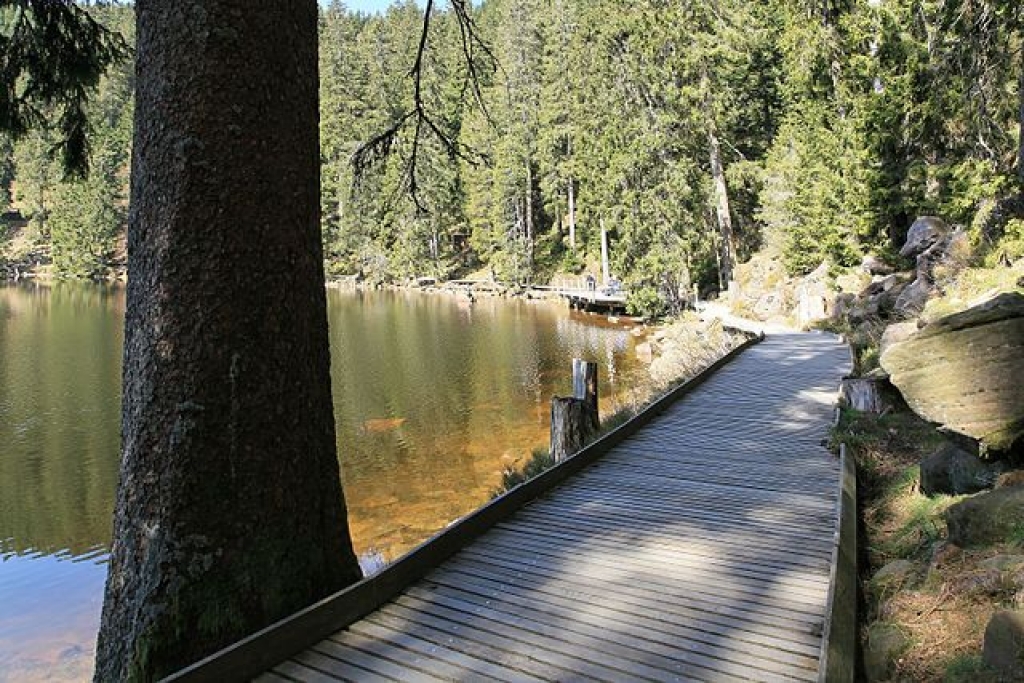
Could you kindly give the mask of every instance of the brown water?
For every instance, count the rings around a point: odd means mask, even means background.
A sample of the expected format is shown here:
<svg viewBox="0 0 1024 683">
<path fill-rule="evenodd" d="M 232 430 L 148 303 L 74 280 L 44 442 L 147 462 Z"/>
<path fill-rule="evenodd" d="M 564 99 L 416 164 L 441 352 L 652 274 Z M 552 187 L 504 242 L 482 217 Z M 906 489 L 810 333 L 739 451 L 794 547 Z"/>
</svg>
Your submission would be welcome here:
<svg viewBox="0 0 1024 683">
<path fill-rule="evenodd" d="M 328 291 L 334 395 L 340 458 L 353 538 L 359 552 L 394 558 L 489 499 L 505 466 L 519 462 L 547 441 L 549 397 L 568 392 L 571 357 L 599 361 L 602 396 L 628 402 L 632 389 L 646 384 L 646 370 L 635 361 L 634 338 L 626 328 L 549 303 L 484 299 L 471 304 L 447 295 L 394 292 L 360 292 Z M 89 678 L 105 573 L 118 455 L 120 368 L 124 298 L 121 289 L 76 285 L 52 287 L 0 286 L 0 681 Z"/>
</svg>

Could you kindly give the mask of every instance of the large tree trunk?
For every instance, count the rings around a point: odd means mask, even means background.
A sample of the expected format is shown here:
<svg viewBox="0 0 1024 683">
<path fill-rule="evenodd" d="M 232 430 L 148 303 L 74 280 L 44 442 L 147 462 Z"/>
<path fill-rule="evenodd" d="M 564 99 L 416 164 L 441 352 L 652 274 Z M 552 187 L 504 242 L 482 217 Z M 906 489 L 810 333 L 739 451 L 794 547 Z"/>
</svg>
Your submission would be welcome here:
<svg viewBox="0 0 1024 683">
<path fill-rule="evenodd" d="M 241 0 L 138 0 L 135 132 L 133 152 L 123 399 L 123 446 L 112 550 L 96 663 L 96 681 L 149 680 L 163 676 L 360 578 L 348 533 L 337 459 L 330 383 L 325 294 L 318 215 L 317 6 L 315 0 L 261 2 L 257 8 Z"/>
</svg>

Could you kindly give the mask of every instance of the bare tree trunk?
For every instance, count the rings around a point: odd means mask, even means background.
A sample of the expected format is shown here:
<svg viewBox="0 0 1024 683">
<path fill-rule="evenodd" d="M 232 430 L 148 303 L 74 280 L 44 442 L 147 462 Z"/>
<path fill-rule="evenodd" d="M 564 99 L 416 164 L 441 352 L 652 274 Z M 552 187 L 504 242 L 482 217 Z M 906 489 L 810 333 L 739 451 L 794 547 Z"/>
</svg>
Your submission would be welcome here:
<svg viewBox="0 0 1024 683">
<path fill-rule="evenodd" d="M 736 249 L 727 184 L 724 171 L 709 78 L 706 71 L 702 72 L 701 85 L 704 92 L 704 113 L 707 130 L 710 165 L 714 187 L 716 215 L 721 237 L 720 248 L 720 281 L 724 281 L 724 286 L 728 286 L 728 282 L 732 280 Z"/>
<path fill-rule="evenodd" d="M 361 578 L 349 538 L 337 458 L 330 382 L 325 293 L 319 220 L 317 5 L 313 0 L 263 2 L 257 12 L 239 0 L 137 0 L 137 82 L 128 245 L 129 254 L 122 420 L 123 449 L 114 525 L 114 538 L 96 659 L 96 681 L 152 680 L 166 675 Z"/>
<path fill-rule="evenodd" d="M 568 198 L 568 206 L 569 238 L 570 248 L 575 251 L 576 245 L 576 214 L 574 180 L 571 176 L 567 182 Z"/>
<path fill-rule="evenodd" d="M 606 287 L 610 278 L 609 259 L 609 254 L 608 239 L 603 217 L 599 221 L 601 233 L 601 251 L 602 267 L 603 285 Z"/>
<path fill-rule="evenodd" d="M 527 263 L 528 275 L 532 275 L 534 250 L 533 200 L 533 175 L 531 165 L 529 160 L 527 160 L 526 167 L 526 214 L 525 218 L 527 247 Z"/>
<path fill-rule="evenodd" d="M 736 249 L 727 184 L 721 159 L 721 152 L 715 124 L 710 118 L 708 128 L 708 138 L 711 169 L 715 188 L 716 202 L 716 212 L 719 229 L 721 235 L 720 250 L 722 277 L 727 286 L 728 282 L 732 280 Z"/>
<path fill-rule="evenodd" d="M 1018 176 L 1022 190 L 1024 190 L 1024 50 L 1022 50 L 1020 58 L 1018 84 L 1019 112 L 1018 129 L 1019 133 L 1017 167 Z"/>
</svg>

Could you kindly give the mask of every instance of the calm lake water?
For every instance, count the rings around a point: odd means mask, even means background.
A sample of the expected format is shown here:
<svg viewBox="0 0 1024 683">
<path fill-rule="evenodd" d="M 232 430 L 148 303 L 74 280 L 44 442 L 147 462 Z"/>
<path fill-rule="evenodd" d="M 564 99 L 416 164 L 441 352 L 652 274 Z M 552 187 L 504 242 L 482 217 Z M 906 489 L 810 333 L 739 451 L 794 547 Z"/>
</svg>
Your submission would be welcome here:
<svg viewBox="0 0 1024 683">
<path fill-rule="evenodd" d="M 550 396 L 568 393 L 571 357 L 599 361 L 603 407 L 630 402 L 632 393 L 648 383 L 646 369 L 635 360 L 635 339 L 629 329 L 549 303 L 484 299 L 471 304 L 448 295 L 386 292 L 365 293 L 328 291 L 334 397 L 342 474 L 355 550 L 394 558 L 489 499 L 499 483 L 501 470 L 546 443 Z M 105 576 L 119 448 L 120 373 L 124 296 L 122 289 L 78 285 L 38 286 L 0 286 L 0 681 L 88 679 L 91 669 Z"/>
</svg>

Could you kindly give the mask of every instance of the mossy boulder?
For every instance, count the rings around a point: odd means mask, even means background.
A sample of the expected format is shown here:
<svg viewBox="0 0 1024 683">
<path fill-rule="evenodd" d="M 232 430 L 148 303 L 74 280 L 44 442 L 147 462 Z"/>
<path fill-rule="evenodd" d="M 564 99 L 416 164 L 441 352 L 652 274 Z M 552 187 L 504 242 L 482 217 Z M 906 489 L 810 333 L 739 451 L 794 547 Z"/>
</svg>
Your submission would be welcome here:
<svg viewBox="0 0 1024 683">
<path fill-rule="evenodd" d="M 950 542 L 962 547 L 976 547 L 1006 542 L 1012 539 L 1020 533 L 1024 524 L 1024 486 L 998 489 L 969 498 L 953 505 L 945 512 Z"/>
<path fill-rule="evenodd" d="M 976 492 L 992 488 L 1003 470 L 1002 462 L 989 463 L 951 443 L 946 443 L 922 461 L 920 467 L 920 482 L 921 492 L 928 496 L 943 495 L 958 495 Z"/>
<path fill-rule="evenodd" d="M 917 570 L 917 566 L 911 561 L 904 559 L 896 559 L 886 564 L 873 575 L 870 582 L 870 586 L 876 590 L 883 590 L 893 588 L 898 588 L 912 579 Z"/>
<path fill-rule="evenodd" d="M 994 614 L 986 628 L 984 638 L 983 657 L 987 664 L 1012 680 L 1024 680 L 1024 612 L 1017 610 L 1000 610 Z"/>
<path fill-rule="evenodd" d="M 1008 292 L 976 307 L 936 320 L 903 341 L 887 345 L 879 361 L 912 409 L 927 420 L 941 424 L 949 430 L 979 440 L 987 449 L 1010 451 L 1024 434 L 1024 296 Z"/>
<path fill-rule="evenodd" d="M 890 679 L 898 659 L 911 645 L 911 641 L 905 632 L 894 624 L 883 622 L 876 622 L 868 628 L 866 641 L 863 654 L 864 660 L 864 669 L 867 681 L 885 681 Z"/>
</svg>

